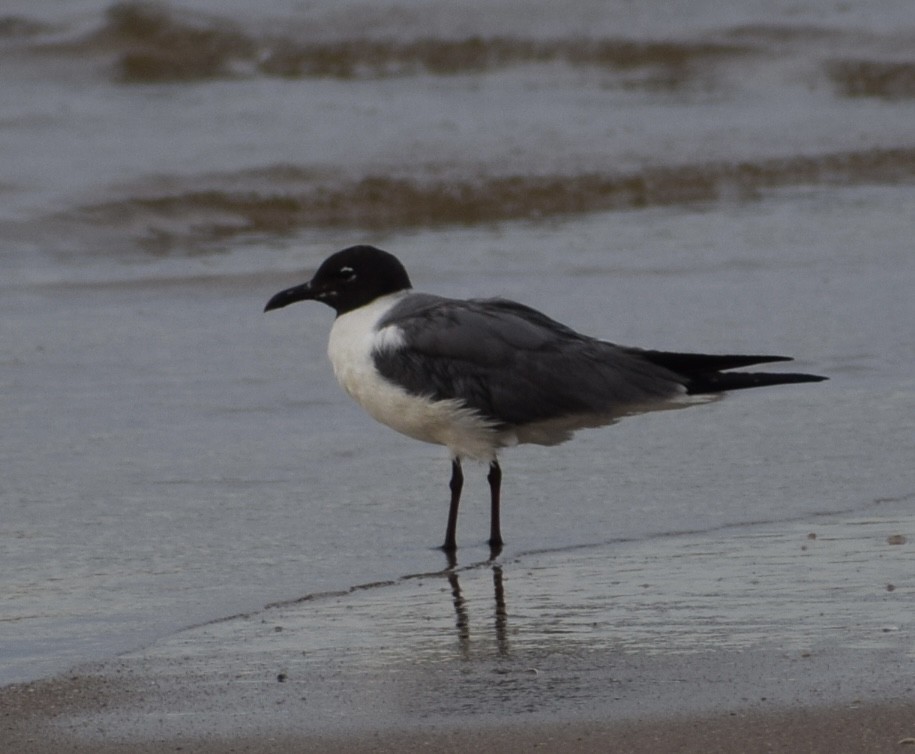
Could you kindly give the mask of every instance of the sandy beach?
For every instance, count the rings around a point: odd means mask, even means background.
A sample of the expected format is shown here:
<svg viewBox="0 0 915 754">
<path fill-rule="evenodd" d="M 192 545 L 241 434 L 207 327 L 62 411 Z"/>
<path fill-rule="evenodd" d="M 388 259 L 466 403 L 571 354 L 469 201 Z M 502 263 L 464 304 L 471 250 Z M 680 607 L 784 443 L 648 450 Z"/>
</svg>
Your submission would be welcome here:
<svg viewBox="0 0 915 754">
<path fill-rule="evenodd" d="M 307 716 L 288 715 L 275 728 L 249 725 L 251 715 L 276 721 L 277 695 L 265 687 L 259 704 L 245 693 L 221 710 L 219 724 L 213 724 L 212 710 L 203 710 L 198 690 L 169 688 L 168 703 L 162 704 L 160 679 L 150 677 L 125 683 L 116 672 L 108 676 L 79 676 L 8 687 L 1 691 L 0 747 L 11 754 L 108 753 L 162 754 L 179 750 L 203 754 L 317 752 L 367 753 L 415 751 L 456 752 L 631 752 L 734 753 L 769 752 L 854 752 L 859 754 L 908 751 L 915 742 L 915 702 L 880 703 L 855 701 L 823 706 L 821 700 L 770 705 L 765 698 L 746 700 L 724 713 L 684 714 L 682 710 L 692 708 L 693 683 L 683 681 L 673 697 L 658 684 L 653 689 L 671 704 L 667 711 L 658 710 L 656 700 L 645 699 L 646 713 L 631 711 L 618 716 L 602 697 L 583 701 L 581 709 L 565 720 L 548 713 L 466 716 L 459 723 L 445 714 L 401 727 L 402 723 L 357 724 L 352 730 L 341 724 L 335 732 L 314 732 Z M 707 658 L 702 671 L 713 685 L 734 668 Z M 176 708 L 189 719 L 198 711 L 215 728 L 207 735 L 196 725 L 175 724 Z M 614 684 L 606 668 L 597 671 L 598 683 Z M 286 692 L 289 687 L 274 681 L 273 686 Z M 438 684 L 435 678 L 426 678 L 432 688 Z M 242 733 L 232 733 L 235 724 Z"/>
<path fill-rule="evenodd" d="M 3 694 L 4 710 L 2 741 L 6 751 L 22 754 L 55 754 L 59 752 L 110 754 L 125 752 L 143 754 L 188 751 L 204 754 L 288 754 L 292 752 L 339 752 L 347 754 L 417 751 L 454 752 L 526 752 L 575 751 L 583 754 L 610 752 L 646 754 L 665 751 L 686 754 L 725 754 L 765 752 L 790 752 L 794 754 L 821 752 L 855 752 L 859 754 L 912 751 L 915 743 L 915 705 L 891 705 L 830 708 L 803 708 L 770 712 L 749 711 L 713 717 L 636 719 L 614 722 L 584 722 L 487 725 L 468 724 L 459 728 L 437 727 L 403 731 L 380 730 L 335 737 L 313 736 L 309 734 L 228 738 L 209 740 L 178 738 L 150 741 L 113 742 L 76 740 L 59 731 L 48 728 L 48 714 L 39 708 L 49 699 L 23 699 L 17 693 L 15 703 L 31 708 L 24 717 L 11 722 L 10 716 L 22 712 L 18 705 L 8 712 L 12 693 Z"/>
</svg>

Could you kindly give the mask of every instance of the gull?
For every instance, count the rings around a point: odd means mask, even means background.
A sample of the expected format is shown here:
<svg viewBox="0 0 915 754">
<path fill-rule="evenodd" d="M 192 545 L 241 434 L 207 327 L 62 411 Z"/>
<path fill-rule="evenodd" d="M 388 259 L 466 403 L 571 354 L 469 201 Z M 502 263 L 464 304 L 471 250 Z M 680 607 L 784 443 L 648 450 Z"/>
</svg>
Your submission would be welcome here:
<svg viewBox="0 0 915 754">
<path fill-rule="evenodd" d="M 443 551 L 455 552 L 457 519 L 463 483 L 462 458 L 487 462 L 490 497 L 490 545 L 495 551 L 503 546 L 500 522 L 501 471 L 497 452 L 506 447 L 527 443 L 551 446 L 567 441 L 576 430 L 611 424 L 626 416 L 708 401 L 725 391 L 790 383 L 818 382 L 828 378 L 809 374 L 726 371 L 761 363 L 791 361 L 788 357 L 768 355 L 714 355 L 660 351 L 624 346 L 586 336 L 525 305 L 500 298 L 459 300 L 414 291 L 405 268 L 395 256 L 372 246 L 358 244 L 327 257 L 309 282 L 279 292 L 266 303 L 265 313 L 305 299 L 319 301 L 336 310 L 327 348 L 336 378 L 346 392 L 376 420 L 411 438 L 448 447 L 451 456 L 450 503 Z"/>
</svg>

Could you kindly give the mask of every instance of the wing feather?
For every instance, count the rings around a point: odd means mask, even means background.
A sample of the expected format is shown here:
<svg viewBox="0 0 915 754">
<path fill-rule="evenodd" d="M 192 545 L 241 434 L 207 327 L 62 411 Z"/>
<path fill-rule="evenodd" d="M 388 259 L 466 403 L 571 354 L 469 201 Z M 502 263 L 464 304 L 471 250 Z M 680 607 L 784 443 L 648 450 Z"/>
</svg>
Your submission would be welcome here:
<svg viewBox="0 0 915 754">
<path fill-rule="evenodd" d="M 577 416 L 601 416 L 609 419 L 625 414 L 635 406 L 668 400 L 683 391 L 676 373 L 614 344 L 584 336 L 524 305 L 500 299 L 460 301 L 418 294 L 401 301 L 379 324 L 379 329 L 394 325 L 404 334 L 397 347 L 378 350 L 373 356 L 377 370 L 412 393 L 443 400 L 456 399 L 502 426 L 516 426 Z"/>
</svg>

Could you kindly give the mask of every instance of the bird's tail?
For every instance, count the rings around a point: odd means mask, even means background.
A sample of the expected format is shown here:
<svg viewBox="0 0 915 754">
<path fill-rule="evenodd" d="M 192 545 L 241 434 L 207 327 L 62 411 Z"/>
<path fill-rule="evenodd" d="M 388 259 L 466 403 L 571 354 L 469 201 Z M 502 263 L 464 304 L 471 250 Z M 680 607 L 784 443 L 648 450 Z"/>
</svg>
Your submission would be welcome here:
<svg viewBox="0 0 915 754">
<path fill-rule="evenodd" d="M 652 363 L 665 368 L 680 376 L 689 394 L 705 394 L 782 384 L 817 382 L 829 379 L 823 376 L 799 373 L 769 373 L 763 372 L 751 373 L 727 372 L 727 370 L 764 363 L 791 361 L 790 357 L 770 355 L 715 355 L 650 351 L 640 351 L 641 356 Z"/>
</svg>

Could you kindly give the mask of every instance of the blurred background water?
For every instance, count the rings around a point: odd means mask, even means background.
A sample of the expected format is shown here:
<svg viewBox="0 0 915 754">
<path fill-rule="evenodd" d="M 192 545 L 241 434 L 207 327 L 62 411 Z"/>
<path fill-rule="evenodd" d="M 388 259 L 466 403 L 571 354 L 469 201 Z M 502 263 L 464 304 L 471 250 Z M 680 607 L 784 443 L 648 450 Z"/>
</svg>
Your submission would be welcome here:
<svg viewBox="0 0 915 754">
<path fill-rule="evenodd" d="M 417 287 L 449 295 L 503 295 L 524 301 L 585 332 L 623 343 L 674 350 L 771 352 L 797 356 L 797 369 L 828 374 L 830 383 L 747 393 L 705 407 L 633 419 L 555 449 L 524 448 L 504 458 L 507 558 L 546 550 L 575 556 L 576 548 L 764 522 L 802 521 L 823 513 L 891 517 L 875 546 L 913 523 L 915 140 L 915 10 L 909 0 L 655 3 L 607 2 L 336 2 L 129 2 L 5 0 L 0 21 L 0 683 L 35 678 L 141 646 L 186 626 L 306 595 L 441 568 L 448 471 L 445 453 L 374 426 L 337 388 L 323 352 L 331 313 L 315 305 L 263 316 L 261 306 L 274 291 L 303 280 L 329 252 L 360 241 L 378 244 L 403 258 Z M 470 468 L 459 534 L 464 564 L 487 558 L 484 470 Z M 898 583 L 891 599 L 912 599 L 912 584 Z"/>
</svg>

